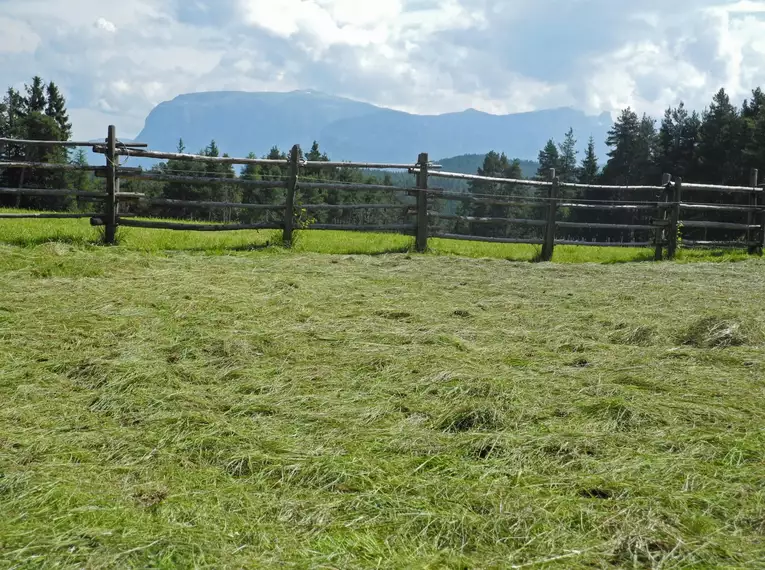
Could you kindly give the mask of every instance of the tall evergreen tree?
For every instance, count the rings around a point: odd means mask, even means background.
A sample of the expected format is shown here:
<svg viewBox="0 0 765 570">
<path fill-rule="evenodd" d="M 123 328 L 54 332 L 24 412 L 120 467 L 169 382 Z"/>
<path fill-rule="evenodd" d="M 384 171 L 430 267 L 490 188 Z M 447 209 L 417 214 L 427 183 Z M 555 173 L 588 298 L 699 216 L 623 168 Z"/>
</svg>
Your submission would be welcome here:
<svg viewBox="0 0 765 570">
<path fill-rule="evenodd" d="M 47 86 L 47 96 L 45 114 L 55 120 L 59 128 L 60 133 L 64 140 L 68 140 L 71 136 L 72 125 L 70 123 L 65 100 L 55 83 L 51 81 Z"/>
<path fill-rule="evenodd" d="M 609 158 L 604 168 L 603 175 L 604 182 L 608 184 L 614 184 L 626 186 L 635 183 L 640 178 L 640 174 L 637 170 L 637 161 L 639 141 L 641 132 L 641 125 L 637 114 L 630 108 L 626 108 L 621 113 L 608 133 L 606 143 L 610 149 L 608 153 Z"/>
<path fill-rule="evenodd" d="M 594 185 L 599 182 L 600 170 L 598 159 L 595 149 L 595 143 L 594 138 L 590 135 L 584 157 L 578 170 L 578 177 L 577 181 L 581 184 Z M 591 209 L 572 209 L 570 215 L 572 220 L 578 222 L 600 222 L 602 217 L 602 211 Z M 585 189 L 578 193 L 578 198 L 586 200 L 596 200 L 602 198 L 602 191 L 591 189 Z"/>
<path fill-rule="evenodd" d="M 12 138 L 42 140 L 68 140 L 70 134 L 68 129 L 64 130 L 54 118 L 46 114 L 46 85 L 39 76 L 34 76 L 31 85 L 26 86 L 24 97 L 11 87 L 3 100 L 3 117 L 0 121 L 4 134 Z M 49 171 L 12 169 L 0 175 L 0 183 L 11 186 L 25 186 L 36 188 L 64 187 L 67 178 L 61 172 Z M 68 158 L 66 150 L 55 146 L 24 146 L 7 144 L 0 158 L 33 162 L 65 162 Z M 66 206 L 65 201 L 50 197 L 18 197 L 13 205 L 40 208 L 61 208 Z M 65 113 L 65 102 L 59 93 L 57 107 Z"/>
<path fill-rule="evenodd" d="M 649 184 L 656 183 L 659 176 L 654 159 L 655 155 L 657 139 L 656 124 L 655 119 L 645 114 L 644 114 L 639 124 L 638 135 L 635 148 L 635 168 L 637 175 L 636 183 L 641 184 Z"/>
<path fill-rule="evenodd" d="M 45 111 L 46 105 L 45 91 L 46 87 L 42 80 L 38 75 L 33 78 L 32 85 L 26 85 L 26 104 L 28 113 L 42 113 Z"/>
<path fill-rule="evenodd" d="M 577 178 L 577 156 L 578 152 L 576 148 L 577 141 L 574 136 L 573 128 L 570 128 L 564 136 L 564 141 L 559 146 L 558 166 L 556 173 L 562 182 L 576 182 Z"/>
<path fill-rule="evenodd" d="M 696 176 L 698 169 L 696 157 L 701 122 L 697 112 L 688 113 L 683 101 L 675 108 L 668 108 L 665 112 L 657 137 L 655 161 L 659 172 L 668 173 L 675 177 L 682 177 L 687 179 Z"/>
<path fill-rule="evenodd" d="M 24 121 L 26 111 L 24 99 L 17 90 L 9 87 L 3 99 L 2 106 L 4 110 L 2 123 L 4 136 L 11 138 L 25 138 Z M 7 144 L 0 146 L 0 159 L 8 161 L 25 160 L 25 148 L 19 145 Z M 0 185 L 12 187 L 18 187 L 23 183 L 22 172 L 18 169 L 1 169 L 0 174 Z M 21 205 L 18 200 L 9 196 L 0 196 L 0 203 L 7 205 Z"/>
<path fill-rule="evenodd" d="M 558 169 L 560 157 L 559 154 L 558 147 L 553 139 L 549 139 L 544 149 L 539 152 L 538 161 L 537 180 L 549 180 L 551 169 Z"/>
<path fill-rule="evenodd" d="M 477 171 L 478 176 L 495 178 L 522 179 L 522 172 L 519 160 L 509 160 L 505 153 L 499 153 L 492 151 L 485 156 L 483 164 Z M 476 203 L 465 203 L 459 210 L 459 214 L 480 218 L 508 218 L 510 207 Z M 477 196 L 509 196 L 519 190 L 514 186 L 484 181 L 470 181 L 467 191 Z M 469 224 L 457 223 L 457 231 L 463 231 L 467 229 L 472 235 L 493 236 L 507 236 L 507 224 L 498 222 L 494 223 L 480 223 L 474 222 Z"/>
<path fill-rule="evenodd" d="M 743 166 L 746 174 L 751 168 L 765 169 L 765 94 L 759 87 L 752 91 L 752 98 L 743 102 L 741 114 L 743 133 Z"/>
<path fill-rule="evenodd" d="M 578 172 L 578 182 L 582 184 L 597 184 L 600 169 L 598 163 L 598 159 L 595 150 L 595 143 L 594 138 L 590 136 L 585 154 Z"/>
<path fill-rule="evenodd" d="M 724 89 L 720 89 L 713 99 L 707 111 L 703 112 L 698 151 L 700 175 L 705 182 L 719 184 L 734 184 L 743 182 L 743 152 L 742 143 L 744 132 L 744 122 L 741 118 L 735 106 L 731 104 L 729 97 Z"/>
</svg>

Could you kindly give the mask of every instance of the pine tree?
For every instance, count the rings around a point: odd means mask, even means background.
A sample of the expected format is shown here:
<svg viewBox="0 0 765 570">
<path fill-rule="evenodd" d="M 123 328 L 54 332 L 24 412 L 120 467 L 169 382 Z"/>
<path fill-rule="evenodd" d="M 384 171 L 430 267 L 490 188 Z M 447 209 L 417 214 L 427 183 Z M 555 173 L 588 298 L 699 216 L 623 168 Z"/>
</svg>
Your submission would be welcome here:
<svg viewBox="0 0 765 570">
<path fill-rule="evenodd" d="M 72 125 L 70 123 L 65 100 L 55 83 L 50 82 L 47 87 L 47 98 L 45 114 L 54 119 L 57 123 L 63 140 L 68 140 L 71 136 Z"/>
<path fill-rule="evenodd" d="M 162 191 L 162 197 L 178 200 L 204 200 L 206 196 L 205 188 L 197 184 L 188 184 L 177 182 L 167 182 Z M 177 159 L 171 159 L 158 167 L 164 174 L 182 176 L 201 177 L 206 175 L 206 168 L 204 163 L 196 161 Z M 160 215 L 171 217 L 184 217 L 197 214 L 196 210 L 183 207 L 166 207 L 159 211 Z M 183 153 L 187 150 L 182 137 L 177 144 L 177 152 Z"/>
<path fill-rule="evenodd" d="M 576 182 L 577 178 L 577 156 L 578 152 L 576 148 L 577 141 L 574 136 L 574 132 L 571 127 L 565 135 L 563 143 L 559 145 L 558 164 L 556 174 L 562 182 Z"/>
<path fill-rule="evenodd" d="M 483 164 L 477 171 L 478 176 L 497 178 L 522 179 L 520 161 L 516 159 L 511 161 L 505 154 L 492 151 L 485 156 Z M 509 208 L 505 206 L 490 205 L 479 203 L 465 203 L 459 210 L 458 214 L 476 217 L 508 218 Z M 517 190 L 514 186 L 484 181 L 470 181 L 467 191 L 478 196 L 510 196 Z M 468 226 L 469 231 L 472 235 L 493 236 L 502 236 L 507 234 L 507 225 L 503 223 L 473 223 L 467 224 L 457 223 L 457 231 L 462 231 Z"/>
<path fill-rule="evenodd" d="M 306 156 L 306 160 L 314 162 L 323 161 L 329 161 L 328 156 L 320 151 L 318 141 L 313 141 L 311 148 L 309 152 Z"/>
<path fill-rule="evenodd" d="M 578 183 L 589 185 L 594 185 L 598 183 L 600 174 L 598 159 L 595 149 L 595 143 L 594 138 L 590 135 L 584 157 L 578 170 Z M 571 209 L 570 214 L 572 221 L 581 222 L 600 222 L 602 217 L 602 211 L 591 209 Z M 596 200 L 602 198 L 602 191 L 591 189 L 585 189 L 578 193 L 578 198 L 586 200 Z"/>
<path fill-rule="evenodd" d="M 608 133 L 606 142 L 610 149 L 608 153 L 609 158 L 603 172 L 603 178 L 606 183 L 626 186 L 635 183 L 640 178 L 640 174 L 637 170 L 638 143 L 641 129 L 640 121 L 636 113 L 630 108 L 626 108 L 621 113 Z"/>
<path fill-rule="evenodd" d="M 45 91 L 46 87 L 42 80 L 39 76 L 35 76 L 33 79 L 32 85 L 27 85 L 26 88 L 27 95 L 25 99 L 27 109 L 27 113 L 44 113 L 46 106 Z"/>
<path fill-rule="evenodd" d="M 696 175 L 697 168 L 696 157 L 699 136 L 700 120 L 696 112 L 688 113 L 682 101 L 675 109 L 668 108 L 665 112 L 657 137 L 655 160 L 658 172 L 670 174 L 674 177 L 682 177 L 687 179 Z"/>
<path fill-rule="evenodd" d="M 595 150 L 595 143 L 594 138 L 590 136 L 584 158 L 582 161 L 578 174 L 578 182 L 582 184 L 596 184 L 598 180 L 599 170 L 598 159 Z"/>
<path fill-rule="evenodd" d="M 713 99 L 707 111 L 703 112 L 698 151 L 700 174 L 704 182 L 719 184 L 730 184 L 743 183 L 743 153 L 742 142 L 745 130 L 743 121 L 740 116 L 736 107 L 731 104 L 728 96 L 724 89 L 720 89 Z"/>
<path fill-rule="evenodd" d="M 658 175 L 654 157 L 655 157 L 657 135 L 654 119 L 644 114 L 639 124 L 638 135 L 635 148 L 635 181 L 639 184 L 649 184 L 656 183 L 660 175 Z"/>
<path fill-rule="evenodd" d="M 743 165 L 746 172 L 753 168 L 765 169 L 765 94 L 759 87 L 752 91 L 752 100 L 745 100 L 742 107 L 741 116 L 743 123 Z"/>
<path fill-rule="evenodd" d="M 296 203 L 303 204 L 319 204 L 325 202 L 336 204 L 342 203 L 344 200 L 343 192 L 338 189 L 329 190 L 307 189 L 299 191 L 296 195 Z M 311 168 L 305 172 L 304 176 L 313 181 L 317 182 L 323 180 L 327 180 L 332 178 L 332 170 Z M 302 157 L 308 161 L 315 162 L 328 161 L 327 155 L 321 152 L 318 142 L 314 140 L 309 152 Z M 331 215 L 327 212 L 318 212 L 312 215 L 318 220 L 324 222 L 328 220 Z"/>
<path fill-rule="evenodd" d="M 24 128 L 25 106 L 24 99 L 17 90 L 9 87 L 2 102 L 3 111 L 3 136 L 10 138 L 25 138 Z M 4 186 L 17 187 L 23 182 L 21 169 L 0 169 L 0 183 Z M 25 148 L 19 145 L 7 144 L 0 147 L 0 159 L 11 161 L 25 159 Z M 0 196 L 0 204 L 18 206 L 21 202 L 14 197 L 6 196 Z"/>
<path fill-rule="evenodd" d="M 537 180 L 549 180 L 551 169 L 558 169 L 560 160 L 558 147 L 553 139 L 550 139 L 547 143 L 544 149 L 539 152 L 538 159 L 539 166 L 537 172 Z"/>
</svg>

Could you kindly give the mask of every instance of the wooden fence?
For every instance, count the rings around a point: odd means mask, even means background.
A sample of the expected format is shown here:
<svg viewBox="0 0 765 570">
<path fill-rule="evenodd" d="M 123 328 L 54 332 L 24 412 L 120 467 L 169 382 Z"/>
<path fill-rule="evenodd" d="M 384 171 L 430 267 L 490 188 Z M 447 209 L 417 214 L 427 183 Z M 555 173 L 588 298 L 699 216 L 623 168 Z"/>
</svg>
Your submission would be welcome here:
<svg viewBox="0 0 765 570">
<path fill-rule="evenodd" d="M 290 247 L 296 228 L 296 196 L 301 190 L 398 191 L 415 198 L 414 204 L 300 204 L 299 209 L 309 211 L 346 211 L 350 209 L 378 209 L 403 210 L 410 223 L 353 225 L 347 224 L 311 223 L 297 226 L 301 229 L 394 232 L 414 235 L 417 252 L 427 250 L 429 237 L 502 243 L 525 243 L 542 245 L 540 259 L 550 261 L 556 245 L 609 246 L 653 248 L 656 260 L 674 258 L 679 247 L 739 247 L 760 255 L 765 245 L 765 210 L 757 170 L 751 171 L 750 186 L 729 186 L 687 183 L 666 173 L 656 186 L 606 186 L 563 183 L 552 171 L 547 181 L 493 178 L 467 174 L 441 172 L 439 165 L 431 163 L 427 153 L 420 154 L 414 164 L 308 161 L 302 159 L 299 145 L 293 146 L 287 159 L 276 159 L 215 157 L 147 150 L 144 143 L 121 143 L 111 125 L 104 143 L 17 140 L 0 138 L 0 145 L 55 147 L 89 147 L 105 156 L 105 166 L 90 166 L 33 162 L 0 162 L 0 169 L 31 169 L 69 171 L 86 170 L 106 179 L 106 192 L 95 192 L 64 189 L 0 188 L 0 194 L 47 196 L 71 196 L 104 203 L 100 211 L 87 213 L 0 213 L 0 218 L 90 218 L 91 224 L 104 227 L 104 242 L 114 244 L 118 226 L 177 230 L 216 231 L 271 229 L 282 230 L 284 244 Z M 284 203 L 276 204 L 183 200 L 147 197 L 143 194 L 119 191 L 122 179 L 191 184 L 223 184 L 266 189 L 282 188 L 285 193 Z M 219 177 L 182 176 L 120 166 L 121 157 L 165 159 L 233 165 L 279 166 L 288 170 L 284 180 L 250 180 Z M 130 202 L 150 206 L 197 208 L 231 208 L 282 212 L 282 220 L 253 223 L 224 223 L 204 224 L 138 219 L 133 215 L 120 213 L 120 205 Z M 332 181 L 302 182 L 300 173 L 330 167 L 404 170 L 415 175 L 416 184 L 408 188 L 366 184 L 346 184 Z M 514 218 L 506 216 L 485 217 L 439 212 L 433 206 L 436 201 L 454 201 L 472 206 L 481 205 L 506 211 L 513 207 L 532 207 L 542 214 L 538 217 Z M 448 191 L 430 185 L 431 179 L 455 179 L 514 188 L 533 187 L 538 195 L 486 195 Z M 541 234 L 535 237 L 502 237 L 459 233 L 444 227 L 444 223 L 480 227 L 484 224 L 499 227 L 521 226 L 538 229 Z M 564 210 L 623 214 L 630 212 L 637 221 L 627 223 L 559 220 L 559 213 Z M 625 231 L 632 239 L 617 241 L 598 241 L 557 237 L 561 230 Z M 681 229 L 685 230 L 729 230 L 743 239 L 712 240 L 704 239 L 680 240 Z M 717 203 L 687 201 L 687 196 L 710 194 L 743 198 L 745 203 Z M 683 213 L 743 216 L 746 221 L 683 219 Z M 616 196 L 596 199 L 566 198 L 561 192 L 565 191 L 610 193 Z M 651 199 L 642 200 L 624 199 L 627 194 L 648 193 Z M 650 236 L 642 241 L 634 239 L 636 233 Z"/>
</svg>

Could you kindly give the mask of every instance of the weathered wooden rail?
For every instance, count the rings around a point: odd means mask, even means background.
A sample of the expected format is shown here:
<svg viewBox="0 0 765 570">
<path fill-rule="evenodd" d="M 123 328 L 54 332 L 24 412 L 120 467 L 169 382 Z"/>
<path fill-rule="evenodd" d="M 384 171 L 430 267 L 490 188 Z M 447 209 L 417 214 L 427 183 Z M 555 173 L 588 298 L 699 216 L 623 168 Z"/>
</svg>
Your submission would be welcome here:
<svg viewBox="0 0 765 570">
<path fill-rule="evenodd" d="M 303 159 L 299 145 L 293 146 L 287 159 L 216 157 L 148 150 L 144 143 L 123 143 L 118 140 L 115 127 L 110 126 L 105 142 L 47 141 L 0 139 L 0 145 L 55 147 L 89 147 L 105 156 L 105 166 L 85 166 L 68 164 L 10 161 L 0 162 L 0 168 L 11 168 L 70 171 L 90 171 L 105 179 L 106 192 L 59 189 L 0 188 L 0 193 L 21 196 L 72 196 L 82 200 L 103 202 L 102 212 L 64 213 L 52 212 L 0 214 L 0 219 L 38 218 L 43 219 L 90 218 L 92 225 L 104 227 L 104 242 L 115 243 L 118 226 L 158 229 L 205 231 L 282 230 L 284 245 L 290 246 L 295 229 L 395 232 L 413 235 L 417 251 L 425 251 L 431 238 L 542 245 L 540 259 L 551 260 L 556 245 L 608 246 L 653 248 L 657 259 L 674 258 L 682 242 L 682 247 L 739 247 L 760 254 L 765 246 L 765 210 L 757 170 L 751 171 L 750 186 L 729 186 L 688 183 L 665 174 L 660 184 L 635 186 L 588 185 L 562 182 L 552 171 L 548 180 L 508 179 L 440 171 L 440 165 L 431 163 L 427 153 L 420 154 L 414 164 L 356 162 L 310 161 Z M 284 189 L 284 202 L 271 204 L 247 203 L 231 201 L 173 199 L 120 191 L 120 179 L 189 184 L 223 184 L 256 189 Z M 289 173 L 284 180 L 250 180 L 239 178 L 178 175 L 143 171 L 139 168 L 128 168 L 120 164 L 121 157 L 151 158 L 231 165 L 279 166 Z M 253 223 L 194 223 L 142 219 L 120 212 L 120 204 L 133 202 L 146 206 L 197 208 L 220 208 L 280 212 L 282 220 Z M 409 188 L 372 184 L 302 181 L 301 173 L 312 170 L 343 167 L 386 170 L 393 169 L 404 170 L 415 175 L 415 184 Z M 397 191 L 415 198 L 414 203 L 314 204 L 296 204 L 296 196 L 300 190 L 337 190 L 350 191 Z M 413 219 L 410 223 L 369 224 L 297 223 L 298 210 L 313 212 L 326 211 L 393 210 Z M 430 186 L 431 178 L 464 180 L 513 188 L 532 187 L 539 195 L 516 196 L 468 194 L 448 191 Z M 541 217 L 481 216 L 442 213 L 432 207 L 436 200 L 504 208 L 537 207 L 542 213 Z M 438 226 L 444 221 L 480 226 L 537 228 L 540 235 L 525 237 L 484 236 L 461 233 Z M 649 214 L 648 219 L 633 223 L 559 220 L 561 210 L 598 211 L 608 213 Z M 626 193 L 649 192 L 654 198 L 649 200 L 583 199 L 561 196 L 566 189 L 609 192 L 620 196 Z M 573 239 L 556 235 L 561 230 L 593 230 L 629 232 L 633 239 L 614 241 Z M 739 231 L 744 240 L 720 240 L 694 239 L 680 242 L 680 228 Z M 687 201 L 689 192 L 748 196 L 748 204 L 723 204 Z M 747 217 L 743 222 L 711 220 L 682 219 L 681 212 L 738 214 Z M 650 238 L 643 240 L 634 239 L 635 233 L 647 234 Z"/>
</svg>

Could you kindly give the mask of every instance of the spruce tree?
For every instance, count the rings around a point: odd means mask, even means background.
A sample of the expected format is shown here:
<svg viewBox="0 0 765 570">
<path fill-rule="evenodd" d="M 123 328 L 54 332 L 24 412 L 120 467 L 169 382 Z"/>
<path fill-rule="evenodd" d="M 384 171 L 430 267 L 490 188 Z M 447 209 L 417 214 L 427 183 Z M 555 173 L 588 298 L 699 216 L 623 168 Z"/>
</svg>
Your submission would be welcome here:
<svg viewBox="0 0 765 570">
<path fill-rule="evenodd" d="M 675 177 L 691 178 L 697 175 L 696 156 L 699 135 L 700 121 L 697 112 L 689 113 L 682 102 L 675 108 L 668 108 L 665 112 L 657 137 L 655 161 L 658 173 L 668 173 Z"/>
<path fill-rule="evenodd" d="M 657 183 L 660 176 L 657 172 L 654 156 L 655 156 L 657 136 L 655 124 L 655 119 L 644 114 L 640 121 L 635 149 L 635 171 L 636 175 L 634 179 L 636 184 L 650 184 Z"/>
<path fill-rule="evenodd" d="M 598 159 L 595 150 L 595 143 L 594 138 L 590 136 L 584 158 L 583 159 L 578 174 L 578 182 L 582 184 L 588 184 L 592 185 L 597 183 L 599 174 L 599 170 Z"/>
<path fill-rule="evenodd" d="M 55 120 L 59 128 L 63 140 L 68 140 L 71 136 L 72 125 L 70 123 L 65 100 L 55 83 L 50 82 L 47 87 L 47 97 L 45 114 Z"/>
<path fill-rule="evenodd" d="M 745 173 L 754 168 L 765 169 L 765 94 L 759 87 L 753 90 L 751 100 L 745 100 L 742 107 L 741 116 L 743 123 L 743 160 Z"/>
<path fill-rule="evenodd" d="M 599 169 L 598 158 L 595 149 L 595 143 L 594 138 L 590 135 L 584 157 L 578 170 L 578 177 L 577 181 L 582 184 L 591 185 L 596 185 L 599 181 Z M 602 211 L 591 209 L 572 209 L 570 214 L 573 221 L 582 222 L 597 222 L 601 221 L 602 215 Z M 591 189 L 584 189 L 578 193 L 578 198 L 586 200 L 596 200 L 602 198 L 602 191 Z"/>
<path fill-rule="evenodd" d="M 25 100 L 27 113 L 42 113 L 45 111 L 46 105 L 45 91 L 46 87 L 42 80 L 39 76 L 35 76 L 32 81 L 32 85 L 27 85 L 26 90 L 27 94 Z"/>
<path fill-rule="evenodd" d="M 484 177 L 514 179 L 519 179 L 523 178 L 519 159 L 509 160 L 505 153 L 499 153 L 492 151 L 485 156 L 482 166 L 478 168 L 477 174 Z M 484 181 L 470 181 L 468 185 L 468 191 L 477 196 L 494 196 L 499 197 L 512 195 L 518 189 L 514 186 Z M 475 217 L 507 218 L 509 214 L 509 208 L 505 206 L 490 205 L 479 203 L 465 203 L 459 211 L 460 214 Z M 497 222 L 489 224 L 483 223 L 457 224 L 457 232 L 467 230 L 473 235 L 488 236 L 507 236 L 507 224 Z"/>
<path fill-rule="evenodd" d="M 9 87 L 3 100 L 4 116 L 3 121 L 4 136 L 11 138 L 25 138 L 24 126 L 25 110 L 25 100 L 17 90 Z M 0 158 L 7 161 L 25 160 L 25 148 L 21 146 L 12 144 L 7 144 L 0 148 L 1 153 Z M 4 186 L 17 187 L 23 182 L 20 169 L 2 169 L 0 173 L 0 182 Z M 7 196 L 0 198 L 5 205 L 21 205 L 15 198 Z"/>
<path fill-rule="evenodd" d="M 549 180 L 551 169 L 558 169 L 559 165 L 559 153 L 558 148 L 554 140 L 550 138 L 543 150 L 539 151 L 538 160 L 539 165 L 537 172 L 537 180 Z"/>
<path fill-rule="evenodd" d="M 640 137 L 641 127 L 638 115 L 629 107 L 623 110 L 608 133 L 606 142 L 610 149 L 608 153 L 609 158 L 603 172 L 604 183 L 627 186 L 639 179 L 640 174 L 636 169 L 637 165 L 638 143 Z"/>
<path fill-rule="evenodd" d="M 704 182 L 718 184 L 732 184 L 743 183 L 743 152 L 742 143 L 745 123 L 741 118 L 737 109 L 731 103 L 729 97 L 724 89 L 720 89 L 707 110 L 703 113 L 700 131 L 700 141 L 698 151 L 700 175 Z"/>
<path fill-rule="evenodd" d="M 577 141 L 574 136 L 574 132 L 571 127 L 565 135 L 563 143 L 559 145 L 558 168 L 557 166 L 556 174 L 562 182 L 576 182 L 577 178 L 577 156 L 578 152 L 576 148 Z"/>
</svg>

